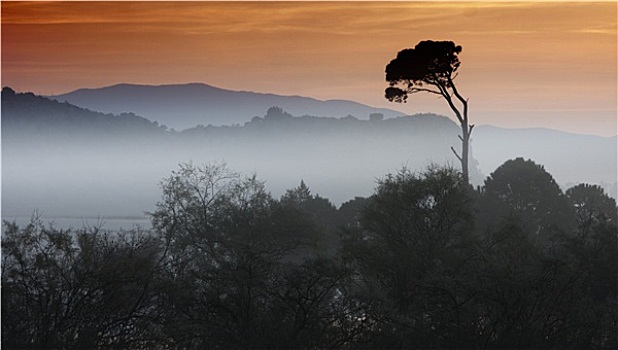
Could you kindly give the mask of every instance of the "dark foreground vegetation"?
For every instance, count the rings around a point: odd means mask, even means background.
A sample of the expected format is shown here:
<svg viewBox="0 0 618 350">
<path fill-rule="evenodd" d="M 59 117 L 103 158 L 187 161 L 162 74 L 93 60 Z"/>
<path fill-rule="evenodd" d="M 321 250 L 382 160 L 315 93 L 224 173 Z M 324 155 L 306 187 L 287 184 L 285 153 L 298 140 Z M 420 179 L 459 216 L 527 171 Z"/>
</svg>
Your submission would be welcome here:
<svg viewBox="0 0 618 350">
<path fill-rule="evenodd" d="M 2 242 L 2 349 L 250 349 L 310 349 L 333 348 L 356 349 L 494 349 L 498 348 L 593 349 L 615 349 L 618 345 L 617 266 L 617 203 L 596 186 L 582 184 L 562 192 L 548 172 L 534 162 L 516 159 L 502 164 L 477 191 L 467 187 L 456 170 L 433 167 L 420 174 L 403 170 L 381 180 L 371 198 L 357 198 L 336 209 L 327 199 L 312 194 L 304 183 L 275 200 L 255 177 L 244 177 L 218 165 L 204 166 L 183 165 L 162 182 L 162 198 L 152 213 L 152 231 L 108 232 L 95 228 L 65 231 L 46 226 L 36 219 L 23 228 L 6 222 Z"/>
</svg>

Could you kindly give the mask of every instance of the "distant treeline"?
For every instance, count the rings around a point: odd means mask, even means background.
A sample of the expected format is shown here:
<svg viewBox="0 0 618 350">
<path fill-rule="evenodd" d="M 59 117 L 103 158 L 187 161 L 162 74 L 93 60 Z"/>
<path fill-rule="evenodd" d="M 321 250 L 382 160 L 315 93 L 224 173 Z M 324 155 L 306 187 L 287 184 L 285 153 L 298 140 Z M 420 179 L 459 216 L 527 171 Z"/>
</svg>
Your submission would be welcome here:
<svg viewBox="0 0 618 350">
<path fill-rule="evenodd" d="M 486 179 L 483 187 L 473 189 L 464 184 L 457 170 L 433 166 L 418 174 L 405 169 L 381 178 L 372 197 L 355 199 L 335 208 L 328 199 L 313 194 L 304 182 L 278 199 L 270 195 L 259 178 L 238 174 L 221 165 L 196 166 L 184 163 L 161 183 L 162 197 L 151 214 L 152 231 L 105 232 L 97 229 L 59 230 L 44 225 L 35 218 L 25 228 L 6 222 L 2 244 L 2 346 L 6 349 L 308 349 L 327 348 L 350 349 L 615 349 L 618 345 L 618 242 L 616 202 L 597 186 L 581 184 L 562 192 L 551 175 L 536 163 L 519 158 L 505 162 Z"/>
</svg>

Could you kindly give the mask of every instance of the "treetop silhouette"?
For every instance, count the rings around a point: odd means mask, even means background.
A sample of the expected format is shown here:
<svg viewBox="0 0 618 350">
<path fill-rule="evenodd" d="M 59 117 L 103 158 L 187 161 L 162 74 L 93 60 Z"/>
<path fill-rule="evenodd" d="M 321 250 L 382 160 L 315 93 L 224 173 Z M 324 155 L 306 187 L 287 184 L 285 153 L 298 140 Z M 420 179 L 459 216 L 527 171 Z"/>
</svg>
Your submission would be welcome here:
<svg viewBox="0 0 618 350">
<path fill-rule="evenodd" d="M 469 140 L 474 125 L 468 124 L 468 101 L 458 91 L 454 83 L 460 63 L 458 54 L 462 51 L 462 47 L 450 41 L 420 41 L 415 47 L 402 50 L 397 55 L 386 67 L 386 80 L 389 84 L 385 91 L 385 98 L 392 102 L 405 103 L 409 94 L 424 92 L 440 95 L 445 99 L 459 122 L 463 133 L 459 136 L 462 142 L 461 156 L 452 146 L 451 149 L 462 165 L 463 180 L 468 183 L 469 179 L 468 163 L 469 153 Z"/>
</svg>

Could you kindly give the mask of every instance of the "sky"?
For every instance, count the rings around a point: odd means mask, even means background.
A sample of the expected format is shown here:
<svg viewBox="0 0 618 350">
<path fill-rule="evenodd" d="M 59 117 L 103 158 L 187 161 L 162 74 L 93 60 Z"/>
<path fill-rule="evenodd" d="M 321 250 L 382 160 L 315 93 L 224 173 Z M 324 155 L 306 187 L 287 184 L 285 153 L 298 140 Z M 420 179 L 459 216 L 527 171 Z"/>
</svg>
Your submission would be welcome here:
<svg viewBox="0 0 618 350">
<path fill-rule="evenodd" d="M 391 103 L 384 98 L 384 68 L 400 50 L 414 46 L 421 40 L 450 40 L 463 47 L 457 85 L 459 92 L 470 100 L 470 122 L 512 128 L 543 127 L 578 133 L 612 136 L 617 134 L 617 5 L 616 1 L 596 2 L 530 2 L 508 1 L 444 2 L 434 1 L 412 2 L 85 2 L 23 2 L 1 1 L 2 84 L 20 92 L 28 91 L 44 95 L 62 94 L 81 88 L 95 88 L 121 83 L 131 83 L 155 85 L 200 82 L 227 89 L 313 97 L 321 100 L 346 99 L 378 107 L 394 108 L 408 114 L 432 112 L 453 117 L 446 103 L 433 95 L 412 95 L 406 104 Z"/>
</svg>

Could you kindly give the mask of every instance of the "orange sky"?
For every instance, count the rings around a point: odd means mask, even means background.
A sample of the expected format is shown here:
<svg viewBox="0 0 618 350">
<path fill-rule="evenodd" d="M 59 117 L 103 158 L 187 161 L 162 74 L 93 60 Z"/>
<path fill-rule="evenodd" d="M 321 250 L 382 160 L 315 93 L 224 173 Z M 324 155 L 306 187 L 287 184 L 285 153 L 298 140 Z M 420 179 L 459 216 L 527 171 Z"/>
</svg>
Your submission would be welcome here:
<svg viewBox="0 0 618 350">
<path fill-rule="evenodd" d="M 401 50 L 426 39 L 451 40 L 462 46 L 460 74 L 457 81 L 460 92 L 470 99 L 470 117 L 475 123 L 511 127 L 548 127 L 580 133 L 616 135 L 617 77 L 617 5 L 615 1 L 603 2 L 279 2 L 2 2 L 2 86 L 43 94 L 59 94 L 83 87 L 99 87 L 123 82 L 150 84 L 201 82 L 224 88 L 316 97 L 320 99 L 349 99 L 372 105 L 398 109 L 406 113 L 435 112 L 451 116 L 446 104 L 434 96 L 414 95 L 406 105 L 391 103 L 383 99 L 385 65 Z"/>
</svg>

